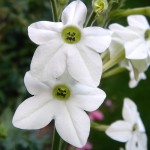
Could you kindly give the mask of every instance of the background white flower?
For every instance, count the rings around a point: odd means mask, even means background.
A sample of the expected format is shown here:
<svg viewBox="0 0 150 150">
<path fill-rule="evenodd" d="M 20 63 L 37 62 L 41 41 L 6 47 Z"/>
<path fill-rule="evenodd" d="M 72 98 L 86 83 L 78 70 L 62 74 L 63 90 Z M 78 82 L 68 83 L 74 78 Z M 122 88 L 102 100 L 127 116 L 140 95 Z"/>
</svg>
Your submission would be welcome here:
<svg viewBox="0 0 150 150">
<path fill-rule="evenodd" d="M 125 54 L 127 59 L 148 59 L 150 55 L 150 27 L 147 20 L 146 20 L 145 16 L 141 15 L 130 15 L 132 16 L 128 16 L 127 20 L 129 25 L 130 26 L 124 27 L 116 23 L 109 26 L 109 27 L 115 34 L 116 35 L 123 40 L 124 45 L 125 49 Z"/>
<path fill-rule="evenodd" d="M 66 68 L 72 77 L 78 81 L 82 83 L 87 84 L 93 86 L 98 86 L 99 84 L 102 72 L 102 61 L 98 53 L 105 51 L 109 46 L 111 39 L 110 32 L 107 30 L 100 27 L 92 27 L 82 28 L 86 18 L 87 9 L 83 2 L 79 1 L 73 1 L 63 10 L 61 18 L 62 22 L 55 22 L 41 21 L 31 24 L 28 28 L 28 33 L 31 40 L 40 46 L 36 50 L 31 63 L 31 74 L 44 81 L 50 78 L 48 76 L 54 77 L 58 77 L 63 74 Z"/>
<path fill-rule="evenodd" d="M 90 129 L 90 120 L 88 116 L 83 110 L 89 111 L 93 111 L 97 109 L 101 105 L 104 100 L 106 96 L 104 92 L 98 88 L 94 88 L 86 86 L 76 82 L 69 77 L 66 73 L 61 78 L 53 80 L 49 80 L 49 82 L 40 82 L 38 79 L 31 76 L 30 72 L 27 72 L 24 79 L 25 84 L 27 89 L 33 96 L 25 100 L 17 109 L 13 118 L 13 125 L 19 128 L 24 129 L 39 129 L 44 127 L 50 123 L 53 118 L 55 121 L 55 126 L 57 131 L 62 138 L 69 143 L 77 147 L 82 147 L 86 144 Z"/>
<path fill-rule="evenodd" d="M 129 59 L 125 57 L 119 64 L 120 67 L 126 68 L 129 72 L 130 77 L 129 86 L 131 88 L 133 88 L 137 86 L 140 80 L 145 80 L 146 78 L 146 76 L 144 72 L 148 69 L 150 61 L 149 57 L 148 59 Z M 125 49 L 123 39 L 119 38 L 116 34 L 115 31 L 112 35 L 112 39 L 109 49 L 110 55 L 110 59 L 114 59 L 119 53 L 124 53 L 125 51 Z"/>
<path fill-rule="evenodd" d="M 147 150 L 147 137 L 145 133 L 145 129 L 139 114 L 137 110 L 137 108 L 134 102 L 127 98 L 125 98 L 124 101 L 123 109 L 122 114 L 124 120 L 120 120 L 113 123 L 110 126 L 106 131 L 106 134 L 113 139 L 122 142 L 127 142 L 126 145 L 126 150 Z"/>
</svg>

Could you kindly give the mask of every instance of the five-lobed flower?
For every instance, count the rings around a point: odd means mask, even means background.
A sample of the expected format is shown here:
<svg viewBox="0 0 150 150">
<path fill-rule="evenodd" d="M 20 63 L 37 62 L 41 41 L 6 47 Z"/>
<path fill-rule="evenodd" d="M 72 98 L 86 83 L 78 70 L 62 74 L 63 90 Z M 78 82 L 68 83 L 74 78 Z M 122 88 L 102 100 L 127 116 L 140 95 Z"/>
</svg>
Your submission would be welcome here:
<svg viewBox="0 0 150 150">
<path fill-rule="evenodd" d="M 113 123 L 112 123 L 106 131 L 106 134 L 113 139 L 117 141 L 123 142 L 127 142 L 126 145 L 126 150 L 147 150 L 147 137 L 145 133 L 145 129 L 141 119 L 138 111 L 137 110 L 136 104 L 131 100 L 129 98 L 125 98 L 123 107 L 122 114 L 124 120 L 120 120 Z"/>
<path fill-rule="evenodd" d="M 57 77 L 61 76 L 64 72 L 66 68 L 71 76 L 76 80 L 84 84 L 96 87 L 99 85 L 100 80 L 102 72 L 102 61 L 100 55 L 98 54 L 104 51 L 108 48 L 111 41 L 111 38 L 109 30 L 104 29 L 100 27 L 90 27 L 82 28 L 86 18 L 87 9 L 83 2 L 79 1 L 73 1 L 63 10 L 61 18 L 62 22 L 55 22 L 41 21 L 31 24 L 28 28 L 28 33 L 31 40 L 35 43 L 39 45 L 39 46 L 36 50 L 31 63 L 31 74 L 43 81 L 49 80 L 49 77 Z"/>
<path fill-rule="evenodd" d="M 76 147 L 82 147 L 86 144 L 90 129 L 90 120 L 88 116 L 84 111 L 93 111 L 97 109 L 103 102 L 106 96 L 106 94 L 101 90 L 95 87 L 90 87 L 77 82 L 71 78 L 67 72 L 60 77 L 56 79 L 50 79 L 46 82 L 41 82 L 36 78 L 32 76 L 30 72 L 27 72 L 24 79 L 25 85 L 30 94 L 34 95 L 27 99 L 21 104 L 20 104 L 15 113 L 13 119 L 13 126 L 23 129 L 39 129 L 44 127 L 50 123 L 53 118 L 55 121 L 55 126 L 57 131 L 63 140 L 67 142 Z"/>
</svg>

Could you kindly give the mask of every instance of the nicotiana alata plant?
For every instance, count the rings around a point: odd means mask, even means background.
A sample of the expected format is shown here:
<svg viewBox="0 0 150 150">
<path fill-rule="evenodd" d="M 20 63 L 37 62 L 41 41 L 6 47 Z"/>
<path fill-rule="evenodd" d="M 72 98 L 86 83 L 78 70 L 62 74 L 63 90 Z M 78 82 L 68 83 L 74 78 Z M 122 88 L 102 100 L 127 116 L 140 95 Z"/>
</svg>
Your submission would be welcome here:
<svg viewBox="0 0 150 150">
<path fill-rule="evenodd" d="M 126 150 L 147 150 L 147 138 L 144 127 L 136 107 L 136 104 L 127 98 L 124 100 L 123 113 L 122 113 L 124 121 L 118 121 L 109 125 L 104 125 L 94 122 L 102 116 L 96 111 L 103 102 L 107 93 L 100 89 L 100 84 L 101 78 L 105 78 L 121 72 L 127 69 L 130 73 L 130 80 L 129 85 L 131 88 L 136 87 L 141 79 L 146 79 L 145 72 L 148 68 L 150 63 L 150 27 L 144 15 L 148 15 L 146 10 L 150 7 L 143 8 L 139 8 L 128 10 L 119 10 L 123 3 L 123 1 L 118 1 L 117 9 L 113 7 L 113 3 L 117 3 L 117 1 L 93 0 L 91 4 L 93 9 L 90 15 L 86 19 L 87 13 L 87 9 L 84 3 L 80 0 L 76 0 L 70 3 L 62 9 L 69 1 L 59 1 L 51 0 L 53 19 L 54 22 L 46 21 L 39 21 L 30 25 L 28 28 L 28 34 L 30 38 L 37 46 L 31 62 L 30 70 L 25 74 L 24 81 L 26 87 L 28 91 L 32 96 L 20 104 L 15 113 L 12 121 L 14 126 L 21 129 L 27 129 L 29 130 L 42 128 L 46 126 L 54 119 L 54 125 L 59 135 L 63 140 L 71 145 L 71 149 L 86 147 L 90 131 L 90 127 L 102 131 L 106 131 L 106 134 L 116 141 L 127 142 L 126 146 Z M 125 27 L 116 23 L 110 24 L 111 21 L 115 18 L 123 17 L 128 15 L 127 19 L 129 25 Z M 52 142 L 52 150 L 60 149 L 65 149 L 60 142 L 59 147 Z M 88 116 L 85 111 L 93 112 L 92 116 Z M 57 7 L 58 3 L 62 6 L 58 11 Z M 55 136 L 53 136 L 53 141 L 55 140 Z M 91 127 L 90 124 L 90 118 L 91 120 Z"/>
</svg>

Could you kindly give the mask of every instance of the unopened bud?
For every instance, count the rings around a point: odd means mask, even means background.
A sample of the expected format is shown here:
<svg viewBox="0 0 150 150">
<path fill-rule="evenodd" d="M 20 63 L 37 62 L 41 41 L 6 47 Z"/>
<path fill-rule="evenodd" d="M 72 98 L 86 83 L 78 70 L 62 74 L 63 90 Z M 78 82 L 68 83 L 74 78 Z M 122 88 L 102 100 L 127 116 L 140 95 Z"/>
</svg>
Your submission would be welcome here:
<svg viewBox="0 0 150 150">
<path fill-rule="evenodd" d="M 92 5 L 95 12 L 99 14 L 100 13 L 108 8 L 108 4 L 107 0 L 93 0 Z"/>
</svg>

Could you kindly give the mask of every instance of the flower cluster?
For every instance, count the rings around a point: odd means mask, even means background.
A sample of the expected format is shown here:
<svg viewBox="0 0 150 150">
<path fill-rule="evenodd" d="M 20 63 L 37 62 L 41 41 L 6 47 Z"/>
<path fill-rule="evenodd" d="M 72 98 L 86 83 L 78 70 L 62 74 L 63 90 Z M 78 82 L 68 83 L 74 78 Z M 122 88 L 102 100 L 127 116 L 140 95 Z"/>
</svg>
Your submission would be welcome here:
<svg viewBox="0 0 150 150">
<path fill-rule="evenodd" d="M 50 123 L 53 118 L 55 121 L 55 126 L 57 131 L 61 137 L 63 139 L 72 145 L 78 147 L 82 147 L 86 144 L 90 128 L 90 120 L 88 116 L 84 111 L 95 111 L 102 104 L 106 96 L 105 92 L 96 87 L 99 85 L 102 72 L 102 61 L 99 53 L 104 51 L 108 48 L 111 41 L 110 31 L 99 27 L 90 27 L 82 28 L 86 18 L 87 9 L 83 2 L 79 1 L 72 1 L 63 11 L 61 18 L 62 22 L 55 22 L 41 21 L 31 24 L 28 28 L 28 33 L 31 40 L 38 45 L 33 57 L 31 64 L 30 71 L 26 73 L 24 80 L 28 92 L 33 96 L 24 101 L 17 109 L 13 118 L 13 125 L 22 129 L 39 129 L 44 127 Z"/>
<path fill-rule="evenodd" d="M 131 15 L 127 17 L 128 26 L 126 27 L 116 23 L 109 25 L 107 30 L 99 26 L 87 26 L 89 25 L 86 21 L 87 9 L 84 3 L 79 0 L 75 0 L 65 7 L 61 14 L 61 22 L 40 21 L 32 24 L 28 27 L 28 33 L 29 37 L 37 46 L 31 62 L 30 69 L 25 75 L 24 80 L 25 85 L 28 91 L 32 96 L 19 105 L 15 113 L 12 121 L 14 126 L 18 128 L 31 130 L 46 127 L 53 119 L 57 131 L 61 138 L 68 143 L 73 146 L 80 149 L 92 149 L 92 145 L 87 142 L 90 130 L 90 125 L 97 130 L 106 131 L 106 134 L 115 140 L 122 142 L 126 142 L 126 150 L 147 150 L 147 138 L 144 126 L 137 110 L 136 104 L 128 98 L 125 98 L 122 114 L 124 120 L 120 120 L 113 123 L 109 126 L 101 125 L 93 121 L 103 121 L 104 117 L 103 113 L 99 111 L 96 111 L 101 105 L 106 97 L 106 95 L 104 91 L 100 89 L 100 85 L 101 77 L 108 77 L 126 69 L 130 72 L 130 77 L 129 88 L 135 88 L 141 79 L 146 79 L 145 71 L 147 70 L 150 64 L 150 26 L 144 15 Z M 108 16 L 108 14 L 111 9 L 107 0 L 92 0 L 93 10 L 90 16 L 91 25 L 96 19 L 96 15 L 101 18 L 104 14 Z M 112 101 L 108 100 L 105 102 L 107 107 L 111 107 Z M 110 19 L 106 18 L 106 23 L 105 27 Z M 66 5 L 64 1 L 61 1 L 62 5 Z M 88 115 L 85 111 L 91 112 Z M 95 18 L 91 19 L 95 14 Z"/>
</svg>

